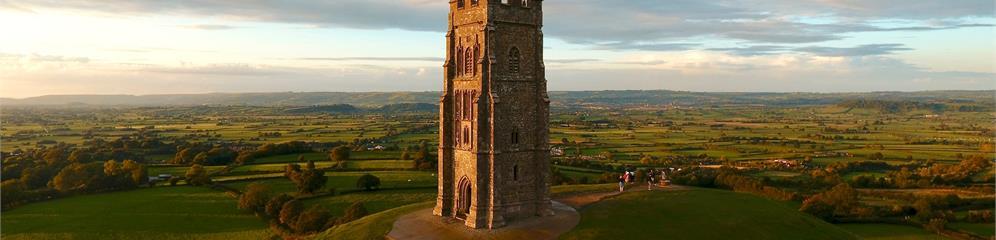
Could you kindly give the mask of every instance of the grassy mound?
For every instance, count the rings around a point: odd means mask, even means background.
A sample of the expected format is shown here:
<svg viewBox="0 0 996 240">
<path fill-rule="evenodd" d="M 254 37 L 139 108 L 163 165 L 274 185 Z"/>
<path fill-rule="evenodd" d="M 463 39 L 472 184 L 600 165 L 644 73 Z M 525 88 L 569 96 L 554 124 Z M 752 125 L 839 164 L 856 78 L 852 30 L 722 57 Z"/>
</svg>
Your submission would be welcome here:
<svg viewBox="0 0 996 240">
<path fill-rule="evenodd" d="M 854 235 L 840 228 L 800 212 L 786 204 L 751 195 L 719 190 L 705 189 L 641 192 L 627 193 L 589 206 L 581 211 L 582 217 L 581 223 L 572 231 L 564 235 L 561 239 L 727 239 L 732 237 L 738 239 L 857 239 Z"/>
<path fill-rule="evenodd" d="M 395 221 L 403 215 L 422 209 L 434 206 L 435 202 L 424 202 L 404 206 L 381 212 L 371 215 L 343 225 L 336 226 L 324 232 L 317 235 L 314 239 L 329 239 L 352 240 L 362 240 L 383 239 L 392 228 Z"/>
<path fill-rule="evenodd" d="M 258 239 L 265 238 L 269 234 L 266 225 L 253 215 L 240 212 L 234 207 L 236 199 L 220 192 L 198 187 L 160 187 L 129 191 L 71 197 L 26 205 L 3 213 L 2 228 L 2 239 Z"/>
</svg>

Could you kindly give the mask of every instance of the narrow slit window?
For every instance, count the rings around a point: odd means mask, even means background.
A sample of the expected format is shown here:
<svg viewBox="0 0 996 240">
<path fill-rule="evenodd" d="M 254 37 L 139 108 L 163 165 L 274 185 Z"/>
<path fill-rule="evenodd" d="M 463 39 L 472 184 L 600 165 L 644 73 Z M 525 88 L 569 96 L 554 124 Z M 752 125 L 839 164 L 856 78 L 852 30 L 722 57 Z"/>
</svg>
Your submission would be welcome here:
<svg viewBox="0 0 996 240">
<path fill-rule="evenodd" d="M 518 181 L 519 169 L 517 165 L 514 165 L 513 168 L 513 179 L 514 181 Z"/>
</svg>

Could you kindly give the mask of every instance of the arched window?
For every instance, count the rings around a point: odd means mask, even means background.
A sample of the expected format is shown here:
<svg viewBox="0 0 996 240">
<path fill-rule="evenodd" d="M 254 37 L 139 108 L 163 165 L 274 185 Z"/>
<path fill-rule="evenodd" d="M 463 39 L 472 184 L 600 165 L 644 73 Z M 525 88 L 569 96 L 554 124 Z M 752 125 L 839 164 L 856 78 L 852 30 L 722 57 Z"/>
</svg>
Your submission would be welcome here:
<svg viewBox="0 0 996 240">
<path fill-rule="evenodd" d="M 463 55 L 463 51 L 462 47 L 458 47 L 456 55 L 456 66 L 457 74 L 458 76 L 462 76 L 464 72 L 462 66 L 463 61 L 464 57 Z"/>
<path fill-rule="evenodd" d="M 473 49 L 469 47 L 468 47 L 465 52 L 464 67 L 465 74 L 472 76 L 476 75 L 476 72 L 473 71 L 474 59 L 473 53 Z"/>
<path fill-rule="evenodd" d="M 521 5 L 524 7 L 528 7 L 529 1 L 530 0 L 521 0 Z"/>
<path fill-rule="evenodd" d="M 479 1 L 480 0 L 471 0 L 472 6 L 477 6 L 477 5 Z"/>
<path fill-rule="evenodd" d="M 464 5 L 464 0 L 457 0 L 457 7 L 460 8 L 464 7 L 465 3 Z"/>
<path fill-rule="evenodd" d="M 521 55 L 519 51 L 516 47 L 514 47 L 509 51 L 508 60 L 508 69 L 509 73 L 513 74 L 517 74 L 521 71 L 520 70 Z"/>
<path fill-rule="evenodd" d="M 480 51 L 479 44 L 474 46 L 473 57 L 472 63 L 472 67 L 471 68 L 474 76 L 476 76 L 477 68 L 476 69 L 477 65 L 476 62 L 480 55 Z"/>
</svg>

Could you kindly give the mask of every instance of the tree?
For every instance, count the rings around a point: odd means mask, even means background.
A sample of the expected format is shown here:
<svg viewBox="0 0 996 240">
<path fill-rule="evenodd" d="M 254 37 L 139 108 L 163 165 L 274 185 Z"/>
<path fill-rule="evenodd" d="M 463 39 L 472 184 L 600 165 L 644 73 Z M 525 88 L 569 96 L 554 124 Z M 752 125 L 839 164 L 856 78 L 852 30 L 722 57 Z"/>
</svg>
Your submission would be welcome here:
<svg viewBox="0 0 996 240">
<path fill-rule="evenodd" d="M 368 214 L 367 210 L 362 202 L 355 202 L 347 208 L 343 217 L 339 220 L 339 224 L 350 222 L 362 218 Z"/>
<path fill-rule="evenodd" d="M 2 181 L 2 185 L 0 185 L 0 200 L 5 208 L 18 202 L 22 200 L 24 191 L 23 186 L 18 179 L 13 179 L 9 180 Z"/>
<path fill-rule="evenodd" d="M 148 181 L 148 171 L 146 167 L 132 160 L 125 160 L 121 167 L 122 171 L 127 172 L 131 178 L 135 185 L 142 185 Z"/>
<path fill-rule="evenodd" d="M 413 163 L 414 165 L 413 167 L 418 170 L 428 170 L 435 169 L 436 165 L 436 160 L 430 155 L 428 147 L 426 143 L 422 142 L 419 147 L 419 151 L 415 154 L 415 158 Z"/>
<path fill-rule="evenodd" d="M 289 195 L 285 194 L 281 194 L 271 198 L 266 204 L 265 209 L 266 216 L 277 218 L 279 218 L 280 212 L 285 203 L 286 203 L 294 199 Z"/>
<path fill-rule="evenodd" d="M 306 166 L 306 168 L 302 169 L 296 164 L 289 164 L 285 170 L 285 174 L 297 187 L 299 193 L 304 194 L 311 194 L 324 187 L 327 181 L 327 177 L 325 175 L 323 170 L 317 169 L 313 161 L 309 160 Z"/>
<path fill-rule="evenodd" d="M 293 226 L 296 222 L 297 218 L 303 211 L 303 205 L 300 201 L 296 200 L 291 200 L 283 204 L 281 208 L 278 218 L 279 222 L 287 226 Z"/>
<path fill-rule="evenodd" d="M 186 173 L 185 176 L 188 183 L 189 184 L 194 186 L 207 185 L 211 184 L 212 181 L 210 177 L 202 166 L 198 164 L 193 164 L 190 168 Z"/>
<path fill-rule="evenodd" d="M 300 234 L 308 234 L 320 231 L 328 224 L 330 217 L 330 212 L 320 205 L 313 205 L 313 206 L 302 212 L 297 218 L 293 225 L 289 225 L 294 231 Z"/>
<path fill-rule="evenodd" d="M 69 165 L 62 169 L 52 180 L 52 187 L 61 192 L 77 191 L 84 191 L 99 186 L 104 176 L 103 168 L 103 164 L 99 162 L 95 162 L 86 164 L 74 163 Z"/>
<path fill-rule="evenodd" d="M 268 186 L 258 183 L 251 183 L 242 194 L 239 198 L 238 208 L 242 210 L 246 210 L 254 213 L 258 216 L 265 216 L 267 204 L 270 197 L 270 190 Z"/>
<path fill-rule="evenodd" d="M 350 159 L 351 151 L 350 147 L 344 146 L 340 146 L 333 149 L 329 156 L 331 161 L 337 162 L 341 162 L 346 161 Z"/>
<path fill-rule="evenodd" d="M 379 188 L 379 187 L 381 183 L 379 178 L 373 175 L 369 174 L 365 174 L 363 175 L 357 179 L 356 186 L 357 188 L 361 188 L 367 191 L 370 191 Z"/>
<path fill-rule="evenodd" d="M 836 216 L 843 216 L 851 213 L 854 208 L 858 206 L 858 192 L 845 183 L 841 183 L 827 191 L 813 196 L 804 201 L 800 211 L 808 213 L 821 218 L 829 220 Z"/>
</svg>

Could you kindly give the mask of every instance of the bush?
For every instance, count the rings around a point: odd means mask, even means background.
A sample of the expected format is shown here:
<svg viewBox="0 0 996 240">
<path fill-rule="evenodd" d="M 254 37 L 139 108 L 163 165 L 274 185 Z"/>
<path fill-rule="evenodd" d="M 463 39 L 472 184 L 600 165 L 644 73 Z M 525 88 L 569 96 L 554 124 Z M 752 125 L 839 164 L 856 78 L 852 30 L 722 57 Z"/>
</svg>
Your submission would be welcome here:
<svg viewBox="0 0 996 240">
<path fill-rule="evenodd" d="M 365 174 L 358 179 L 357 178 L 356 187 L 358 188 L 365 189 L 363 190 L 370 191 L 376 189 L 378 189 L 381 183 L 379 178 L 373 175 L 369 174 Z"/>
<path fill-rule="evenodd" d="M 344 146 L 341 146 L 334 148 L 329 155 L 331 161 L 338 162 L 345 161 L 350 159 L 351 151 L 352 150 L 348 147 Z"/>
<path fill-rule="evenodd" d="M 939 233 L 945 230 L 948 222 L 946 219 L 940 218 L 933 218 L 926 224 L 924 226 L 925 229 L 932 232 Z"/>
<path fill-rule="evenodd" d="M 238 208 L 242 210 L 246 210 L 254 213 L 258 216 L 265 216 L 267 204 L 270 197 L 270 189 L 265 185 L 258 183 L 252 183 L 246 187 L 246 189 L 239 199 Z"/>
<path fill-rule="evenodd" d="M 799 211 L 813 215 L 826 220 L 832 220 L 836 216 L 846 216 L 851 214 L 858 205 L 858 195 L 856 191 L 848 185 L 842 183 L 825 192 L 813 196 L 805 200 Z"/>
<path fill-rule="evenodd" d="M 973 223 L 993 223 L 994 219 L 993 210 L 972 210 L 974 211 L 969 211 L 966 217 L 965 221 Z"/>
<path fill-rule="evenodd" d="M 323 230 L 328 224 L 330 217 L 329 211 L 320 205 L 315 205 L 300 214 L 294 224 L 289 226 L 297 233 L 302 234 L 308 234 L 317 232 Z"/>
<path fill-rule="evenodd" d="M 368 214 L 367 210 L 362 202 L 355 202 L 347 208 L 343 217 L 339 219 L 338 223 L 341 224 L 347 223 L 361 218 Z"/>
<path fill-rule="evenodd" d="M 185 176 L 188 184 L 195 186 L 205 185 L 209 185 L 213 182 L 210 177 L 202 166 L 198 164 L 194 164 L 186 173 Z"/>
<path fill-rule="evenodd" d="M 295 226 L 297 218 L 303 211 L 303 205 L 300 201 L 296 200 L 290 200 L 283 204 L 280 211 L 278 220 L 282 224 L 288 226 Z"/>
<path fill-rule="evenodd" d="M 286 203 L 294 199 L 292 197 L 286 194 L 280 194 L 269 199 L 265 206 L 265 210 L 266 216 L 275 218 L 279 218 L 281 210 L 285 203 Z"/>
<path fill-rule="evenodd" d="M 326 185 L 327 179 L 323 170 L 317 169 L 313 161 L 308 161 L 306 168 L 302 169 L 297 164 L 289 164 L 285 170 L 285 174 L 297 187 L 299 193 L 304 194 L 312 194 Z"/>
</svg>

